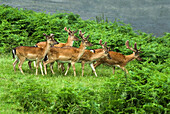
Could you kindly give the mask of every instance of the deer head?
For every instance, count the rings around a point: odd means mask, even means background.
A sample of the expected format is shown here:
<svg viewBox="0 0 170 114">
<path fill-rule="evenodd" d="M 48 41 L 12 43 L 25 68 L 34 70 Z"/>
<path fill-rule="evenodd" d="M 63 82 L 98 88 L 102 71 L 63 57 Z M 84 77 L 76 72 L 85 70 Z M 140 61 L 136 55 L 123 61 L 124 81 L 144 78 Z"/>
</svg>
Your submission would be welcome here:
<svg viewBox="0 0 170 114">
<path fill-rule="evenodd" d="M 82 39 L 82 43 L 87 46 L 94 46 L 88 41 L 89 35 L 86 37 L 84 37 L 85 32 L 83 33 L 82 33 L 81 29 L 79 32 L 79 35 Z"/>
<path fill-rule="evenodd" d="M 108 49 L 107 44 L 107 42 L 105 42 L 103 46 L 102 41 L 101 39 L 99 42 L 100 46 L 101 45 L 105 52 L 106 55 L 107 53 L 107 58 L 110 59 L 111 59 L 109 52 L 110 48 L 110 46 Z"/>
<path fill-rule="evenodd" d="M 54 38 L 54 34 L 50 34 L 50 36 L 45 34 L 45 33 L 42 34 L 46 37 L 47 41 L 47 43 L 48 41 L 51 46 L 52 46 L 56 44 L 59 44 L 59 42 L 57 42 Z"/>
<path fill-rule="evenodd" d="M 70 27 L 68 31 L 66 26 L 64 29 L 64 30 L 68 32 L 69 35 L 73 42 L 74 41 L 79 41 L 79 39 L 73 34 L 77 33 L 78 30 L 74 31 L 72 31 L 71 32 Z"/>
<path fill-rule="evenodd" d="M 134 48 L 130 47 L 129 45 L 129 41 L 127 40 L 125 44 L 127 48 L 133 51 L 135 56 L 135 60 L 136 59 L 140 61 L 142 61 L 142 57 L 141 59 L 139 53 L 143 53 L 142 52 L 141 50 L 140 52 L 141 48 L 139 49 L 137 49 L 137 43 L 135 41 Z"/>
</svg>

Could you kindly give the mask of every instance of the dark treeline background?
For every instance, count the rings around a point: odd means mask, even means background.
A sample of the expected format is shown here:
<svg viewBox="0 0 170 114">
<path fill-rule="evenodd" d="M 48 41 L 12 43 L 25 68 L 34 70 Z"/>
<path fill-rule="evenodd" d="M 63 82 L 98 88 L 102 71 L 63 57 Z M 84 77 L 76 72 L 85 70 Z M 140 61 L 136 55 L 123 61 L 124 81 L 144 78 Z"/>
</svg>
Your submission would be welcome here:
<svg viewBox="0 0 170 114">
<path fill-rule="evenodd" d="M 140 30 L 147 33 L 152 33 L 156 36 L 160 36 L 164 35 L 165 32 L 169 32 L 170 30 L 170 22 L 169 24 L 170 16 L 170 1 L 168 0 L 0 0 L 0 4 L 4 4 L 9 5 L 14 7 L 30 9 L 36 11 L 45 11 L 48 13 L 55 13 L 57 10 L 61 12 L 72 12 L 76 14 L 79 14 L 82 19 L 96 19 L 96 16 L 106 19 L 113 22 L 115 19 L 119 19 L 124 22 L 132 25 L 132 27 L 136 30 Z"/>
</svg>

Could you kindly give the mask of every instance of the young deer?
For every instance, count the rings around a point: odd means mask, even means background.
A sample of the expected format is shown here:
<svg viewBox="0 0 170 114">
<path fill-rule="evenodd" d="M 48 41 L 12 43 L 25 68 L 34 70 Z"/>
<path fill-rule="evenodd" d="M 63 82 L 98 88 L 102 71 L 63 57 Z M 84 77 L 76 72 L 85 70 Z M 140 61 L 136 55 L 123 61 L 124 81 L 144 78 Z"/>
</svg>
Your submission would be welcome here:
<svg viewBox="0 0 170 114">
<path fill-rule="evenodd" d="M 86 46 L 92 46 L 92 45 L 88 40 L 89 35 L 88 37 L 87 35 L 87 37 L 82 39 L 82 44 L 79 48 L 71 47 L 65 47 L 61 48 L 57 47 L 59 48 L 55 47 L 51 48 L 47 55 L 48 55 L 48 60 L 46 61 L 44 61 L 44 66 L 45 74 L 47 74 L 47 71 L 46 66 L 49 62 L 50 63 L 50 67 L 53 74 L 54 74 L 53 67 L 53 63 L 56 61 L 63 63 L 71 63 L 72 66 L 74 71 L 74 76 L 76 76 L 75 67 L 75 63 L 78 61 L 85 51 Z M 67 70 L 65 74 L 66 75 L 67 75 L 68 69 Z"/>
<path fill-rule="evenodd" d="M 74 35 L 77 31 L 78 30 L 74 31 L 72 31 L 71 32 L 70 27 L 68 31 L 66 26 L 64 29 L 64 30 L 68 32 L 68 38 L 66 43 L 61 43 L 53 45 L 56 47 L 72 46 L 73 46 L 74 41 L 79 41 L 79 39 Z M 45 46 L 46 42 L 40 42 L 36 44 L 36 47 L 42 47 L 43 48 Z M 28 64 L 30 69 L 32 69 L 31 65 L 32 61 L 29 61 Z M 64 69 L 64 67 L 61 68 Z M 58 65 L 59 65 L 59 64 L 58 63 Z M 62 64 L 62 66 L 63 66 L 63 65 Z M 59 66 L 58 67 L 59 69 Z"/>
<path fill-rule="evenodd" d="M 125 67 L 127 63 L 135 59 L 139 60 L 140 61 L 142 60 L 139 55 L 139 53 L 143 53 L 140 51 L 141 47 L 138 51 L 136 42 L 134 45 L 134 48 L 130 47 L 129 45 L 129 41 L 127 40 L 125 44 L 127 48 L 133 51 L 134 52 L 130 55 L 124 55 L 120 53 L 116 52 L 110 51 L 109 52 L 111 59 L 108 59 L 105 57 L 95 62 L 97 63 L 94 64 L 94 68 L 98 67 L 100 64 L 105 64 L 113 67 L 113 75 L 115 72 L 115 66 L 120 67 L 124 72 L 125 70 L 126 75 L 128 73 L 127 69 Z M 99 52 L 102 50 L 100 49 L 96 49 L 95 52 Z"/>
<path fill-rule="evenodd" d="M 45 45 L 44 48 L 34 47 L 25 46 L 21 46 L 17 47 L 12 50 L 13 56 L 14 59 L 16 55 L 16 59 L 13 64 L 14 71 L 16 71 L 15 67 L 18 62 L 19 62 L 19 65 L 18 66 L 22 74 L 24 74 L 23 70 L 22 69 L 22 65 L 25 60 L 36 61 L 36 76 L 38 73 L 38 65 L 40 65 L 42 75 L 44 75 L 42 68 L 41 62 L 44 58 L 50 49 L 50 47 L 56 43 L 59 43 L 54 40 L 54 35 L 51 35 L 49 36 L 44 33 L 43 35 L 47 37 L 46 38 L 47 40 Z"/>
<path fill-rule="evenodd" d="M 104 57 L 108 58 L 109 60 L 110 58 L 109 53 L 109 49 L 107 47 L 107 43 L 106 41 L 104 45 L 102 45 L 102 40 L 100 40 L 99 44 L 101 45 L 103 49 L 100 51 L 102 52 L 94 53 L 89 50 L 85 50 L 84 54 L 81 56 L 78 62 L 81 63 L 82 69 L 82 77 L 84 74 L 84 65 L 85 63 L 89 63 L 96 77 L 97 77 L 97 74 L 94 68 L 93 63 L 95 61 Z M 79 36 L 82 38 L 84 38 L 85 31 L 83 34 L 80 30 L 80 32 Z M 84 45 L 82 44 L 82 42 L 80 46 Z M 67 67 L 70 67 L 70 63 L 69 66 Z"/>
</svg>

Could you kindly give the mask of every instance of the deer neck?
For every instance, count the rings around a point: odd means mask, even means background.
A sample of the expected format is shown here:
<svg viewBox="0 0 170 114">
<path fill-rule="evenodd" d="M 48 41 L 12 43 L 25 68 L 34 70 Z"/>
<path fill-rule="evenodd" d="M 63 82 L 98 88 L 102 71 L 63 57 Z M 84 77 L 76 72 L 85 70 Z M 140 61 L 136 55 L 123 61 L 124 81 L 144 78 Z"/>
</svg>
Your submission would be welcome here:
<svg viewBox="0 0 170 114">
<path fill-rule="evenodd" d="M 86 45 L 85 47 L 81 41 L 80 47 L 79 45 L 80 52 L 79 50 L 78 61 L 80 57 L 84 54 L 86 47 Z"/>
<path fill-rule="evenodd" d="M 135 53 L 131 53 L 133 54 L 127 55 L 125 56 L 126 60 L 125 59 L 126 63 L 127 63 L 135 59 Z"/>
<path fill-rule="evenodd" d="M 48 52 L 49 51 L 51 46 L 50 45 L 47 40 L 45 47 L 43 48 L 44 50 L 43 56 L 45 56 Z"/>
<path fill-rule="evenodd" d="M 72 39 L 71 41 L 71 36 L 69 34 L 66 44 L 66 46 L 73 46 L 74 41 Z"/>
</svg>

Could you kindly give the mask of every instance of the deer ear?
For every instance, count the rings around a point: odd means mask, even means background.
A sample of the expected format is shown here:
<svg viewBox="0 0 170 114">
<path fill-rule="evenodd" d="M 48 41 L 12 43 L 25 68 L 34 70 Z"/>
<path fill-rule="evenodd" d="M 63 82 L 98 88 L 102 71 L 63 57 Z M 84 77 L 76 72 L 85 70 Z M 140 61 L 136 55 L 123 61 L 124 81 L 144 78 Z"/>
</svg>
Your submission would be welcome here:
<svg viewBox="0 0 170 114">
<path fill-rule="evenodd" d="M 54 36 L 54 34 L 50 34 L 50 36 Z"/>
</svg>

